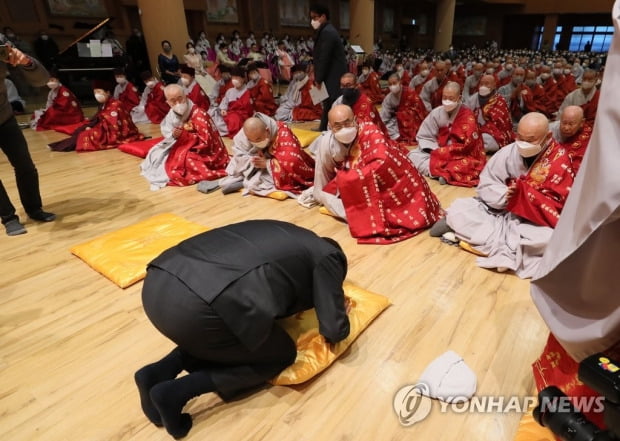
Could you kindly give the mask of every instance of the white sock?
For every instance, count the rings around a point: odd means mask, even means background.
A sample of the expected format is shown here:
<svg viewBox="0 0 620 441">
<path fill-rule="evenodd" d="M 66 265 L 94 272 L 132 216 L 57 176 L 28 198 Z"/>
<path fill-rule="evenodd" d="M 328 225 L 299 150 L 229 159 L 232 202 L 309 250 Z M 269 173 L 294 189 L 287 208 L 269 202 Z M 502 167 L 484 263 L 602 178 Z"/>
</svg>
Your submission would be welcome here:
<svg viewBox="0 0 620 441">
<path fill-rule="evenodd" d="M 475 393 L 477 384 L 477 378 L 474 372 L 467 366 L 462 357 L 452 351 L 448 351 L 436 359 L 424 370 L 418 382 L 425 383 L 428 387 L 428 396 L 447 402 L 464 402 L 469 400 Z"/>
</svg>

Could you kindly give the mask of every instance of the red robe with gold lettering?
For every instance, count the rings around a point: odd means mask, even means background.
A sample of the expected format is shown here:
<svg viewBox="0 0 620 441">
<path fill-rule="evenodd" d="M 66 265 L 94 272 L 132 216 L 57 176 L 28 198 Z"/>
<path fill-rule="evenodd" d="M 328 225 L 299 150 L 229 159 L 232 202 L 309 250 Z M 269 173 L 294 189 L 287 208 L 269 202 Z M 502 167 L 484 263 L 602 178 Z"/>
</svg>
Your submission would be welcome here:
<svg viewBox="0 0 620 441">
<path fill-rule="evenodd" d="M 81 123 L 85 119 L 81 108 L 74 94 L 69 89 L 60 84 L 57 94 L 50 107 L 46 109 L 38 120 L 36 128 L 37 131 L 50 130 L 55 130 L 59 126 L 71 125 Z"/>
<path fill-rule="evenodd" d="M 360 243 L 387 244 L 404 240 L 412 237 L 434 224 L 442 215 L 440 203 L 429 187 L 426 181 L 407 158 L 407 150 L 400 147 L 386 136 L 372 123 L 364 122 L 359 125 L 358 136 L 351 148 L 351 156 L 347 158 L 334 179 L 323 190 L 332 193 L 337 189 L 345 208 L 350 232 Z"/>
<path fill-rule="evenodd" d="M 508 201 L 507 210 L 537 225 L 555 228 L 564 204 L 572 186 L 576 173 L 569 152 L 573 147 L 569 145 L 559 144 L 552 139 L 549 145 L 539 158 L 534 163 L 527 174 L 514 180 L 515 191 Z"/>
<path fill-rule="evenodd" d="M 370 72 L 366 80 L 360 83 L 360 87 L 361 91 L 367 95 L 371 100 L 375 104 L 380 104 L 383 100 L 386 94 L 384 90 L 380 86 L 380 78 L 378 74 L 374 72 Z"/>
<path fill-rule="evenodd" d="M 153 124 L 160 124 L 170 110 L 170 106 L 167 104 L 164 92 L 164 85 L 160 82 L 158 82 L 148 95 L 145 107 L 145 113 L 149 119 Z"/>
<path fill-rule="evenodd" d="M 479 113 L 482 110 L 482 115 L 485 121 L 484 125 L 480 126 L 480 132 L 489 134 L 496 140 L 500 148 L 513 142 L 514 136 L 510 111 L 504 98 L 496 92 L 483 108 L 476 108 L 474 113 L 478 121 Z"/>
<path fill-rule="evenodd" d="M 311 88 L 313 84 L 309 79 L 304 86 L 300 89 L 301 100 L 300 104 L 294 107 L 292 111 L 292 117 L 293 121 L 311 121 L 321 119 L 322 113 L 322 107 L 320 103 L 316 104 L 313 104 L 310 93 Z"/>
<path fill-rule="evenodd" d="M 366 121 L 374 123 L 387 137 L 388 132 L 386 127 L 377 110 L 376 107 L 372 101 L 365 93 L 360 91 L 360 95 L 358 99 L 352 107 L 355 116 L 358 122 Z"/>
<path fill-rule="evenodd" d="M 272 145 L 269 150 L 271 171 L 275 186 L 278 190 L 287 191 L 298 194 L 313 185 L 315 164 L 314 159 L 303 150 L 298 139 L 286 124 L 286 123 L 278 121 L 278 126 L 277 135 Z"/>
<path fill-rule="evenodd" d="M 399 136 L 398 141 L 409 145 L 417 143 L 416 136 L 420 126 L 428 114 L 424 103 L 415 90 L 406 86 L 402 86 L 401 97 L 400 103 L 395 115 L 397 120 L 400 137 Z"/>
<path fill-rule="evenodd" d="M 210 106 L 210 101 L 208 97 L 202 89 L 198 83 L 195 83 L 193 87 L 187 96 L 195 105 L 207 111 L 209 110 Z"/>
<path fill-rule="evenodd" d="M 273 94 L 272 86 L 263 78 L 261 76 L 257 82 L 250 90 L 253 106 L 255 112 L 259 112 L 274 117 L 277 107 Z"/>
<path fill-rule="evenodd" d="M 183 132 L 177 139 L 172 147 L 166 160 L 165 167 L 169 180 L 168 185 L 175 186 L 183 186 L 192 185 L 204 180 L 214 180 L 226 176 L 226 167 L 229 161 L 227 150 L 215 125 L 206 110 L 193 105 L 188 121 L 183 126 Z"/>
<path fill-rule="evenodd" d="M 440 147 L 431 151 L 429 167 L 431 175 L 435 177 L 442 177 L 451 185 L 467 187 L 475 187 L 479 181 L 479 175 L 486 163 L 486 156 L 483 141 L 473 112 L 462 104 L 457 114 L 451 125 L 439 129 L 437 142 Z"/>
<path fill-rule="evenodd" d="M 241 130 L 244 122 L 253 115 L 253 111 L 250 92 L 247 90 L 237 99 L 233 101 L 229 101 L 226 113 L 223 117 L 228 129 L 228 136 L 232 138 Z"/>
<path fill-rule="evenodd" d="M 143 139 L 144 137 L 138 130 L 133 122 L 129 113 L 125 109 L 120 101 L 110 97 L 102 106 L 95 116 L 90 121 L 95 123 L 90 127 L 80 132 L 77 136 L 75 150 L 79 152 L 101 150 L 115 148 L 120 144 Z"/>
<path fill-rule="evenodd" d="M 137 89 L 131 82 L 127 82 L 126 86 L 123 92 L 120 93 L 117 99 L 121 102 L 124 109 L 129 113 L 131 113 L 131 110 L 140 103 L 140 97 Z"/>
</svg>

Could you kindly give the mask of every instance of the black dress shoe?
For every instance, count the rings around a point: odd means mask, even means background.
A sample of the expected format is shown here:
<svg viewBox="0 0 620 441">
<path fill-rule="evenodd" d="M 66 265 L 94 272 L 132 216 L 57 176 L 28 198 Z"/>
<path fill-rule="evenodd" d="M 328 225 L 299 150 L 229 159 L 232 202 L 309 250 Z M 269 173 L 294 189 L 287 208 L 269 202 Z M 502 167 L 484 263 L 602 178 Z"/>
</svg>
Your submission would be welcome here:
<svg viewBox="0 0 620 441">
<path fill-rule="evenodd" d="M 54 213 L 46 212 L 42 210 L 38 210 L 38 211 L 32 213 L 28 213 L 29 218 L 30 218 L 37 221 L 44 222 L 50 222 L 55 220 L 56 219 L 56 215 Z"/>
</svg>

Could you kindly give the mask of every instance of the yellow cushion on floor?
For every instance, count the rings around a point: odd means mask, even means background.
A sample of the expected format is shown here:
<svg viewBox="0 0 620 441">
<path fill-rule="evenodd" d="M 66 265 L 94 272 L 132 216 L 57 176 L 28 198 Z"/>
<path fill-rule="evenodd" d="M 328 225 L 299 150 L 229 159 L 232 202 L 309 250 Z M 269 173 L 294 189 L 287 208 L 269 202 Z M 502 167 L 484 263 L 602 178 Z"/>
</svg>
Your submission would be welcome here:
<svg viewBox="0 0 620 441">
<path fill-rule="evenodd" d="M 95 239 L 72 247 L 70 251 L 89 265 L 119 286 L 125 288 L 143 279 L 146 275 L 146 265 L 165 250 L 188 238 L 208 230 L 208 228 L 169 213 L 159 215 L 122 229 L 106 234 Z"/>
<path fill-rule="evenodd" d="M 280 201 L 284 201 L 284 200 L 288 199 L 289 196 L 284 192 L 282 191 L 275 191 L 266 195 L 266 197 Z"/>
<path fill-rule="evenodd" d="M 292 128 L 291 130 L 295 135 L 298 139 L 302 147 L 308 147 L 317 137 L 321 135 L 321 132 L 303 129 L 297 128 Z"/>
<path fill-rule="evenodd" d="M 372 321 L 376 317 L 390 305 L 389 299 L 356 286 L 349 282 L 344 282 L 344 294 L 350 299 L 351 307 L 348 315 L 350 323 L 350 334 L 346 339 L 334 345 L 326 343 L 324 337 L 319 334 L 317 317 L 314 309 L 308 310 L 294 316 L 278 321 L 297 343 L 297 357 L 295 363 L 280 373 L 271 383 L 275 385 L 289 385 L 303 383 L 321 372 L 331 365 L 351 344 Z"/>
<path fill-rule="evenodd" d="M 468 243 L 464 241 L 460 241 L 459 244 L 460 248 L 471 253 L 481 257 L 488 257 L 487 255 L 479 251 L 474 248 Z"/>
<path fill-rule="evenodd" d="M 532 415 L 531 408 L 528 412 L 524 414 L 520 422 L 514 441 L 556 441 L 556 439 L 552 432 L 548 429 L 539 425 L 534 419 Z"/>
</svg>

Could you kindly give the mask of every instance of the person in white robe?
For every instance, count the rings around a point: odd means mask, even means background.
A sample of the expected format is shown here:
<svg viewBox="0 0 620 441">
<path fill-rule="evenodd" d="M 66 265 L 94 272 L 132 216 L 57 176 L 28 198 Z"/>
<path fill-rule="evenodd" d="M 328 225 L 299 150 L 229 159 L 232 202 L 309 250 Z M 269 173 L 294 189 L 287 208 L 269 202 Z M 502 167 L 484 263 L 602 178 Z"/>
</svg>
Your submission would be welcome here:
<svg viewBox="0 0 620 441">
<path fill-rule="evenodd" d="M 292 75 L 291 83 L 290 81 L 287 91 L 280 99 L 280 104 L 275 114 L 275 120 L 289 122 L 293 120 L 293 109 L 301 104 L 301 89 L 306 85 L 309 80 L 308 76 L 301 65 L 294 65 L 291 71 Z"/>
<path fill-rule="evenodd" d="M 427 81 L 424 85 L 420 94 L 420 97 L 424 103 L 425 106 L 429 112 L 433 109 L 431 101 L 432 101 L 432 95 L 439 89 L 440 85 L 446 77 L 448 70 L 445 61 L 437 61 L 435 64 L 435 76 L 431 79 Z"/>
<path fill-rule="evenodd" d="M 466 100 L 474 93 L 478 90 L 479 83 L 482 76 L 484 72 L 484 65 L 481 63 L 475 63 L 472 68 L 472 74 L 466 77 L 463 88 L 463 99 Z M 472 92 L 470 95 L 470 90 Z"/>
<path fill-rule="evenodd" d="M 379 114 L 387 129 L 390 139 L 396 140 L 401 137 L 396 116 L 396 112 L 399 108 L 402 94 L 402 87 L 400 83 L 400 77 L 395 73 L 388 78 L 389 89 L 390 91 L 385 97 L 381 105 L 381 109 Z"/>
<path fill-rule="evenodd" d="M 591 101 L 594 97 L 598 90 L 595 86 L 598 78 L 598 75 L 596 71 L 588 69 L 589 70 L 584 71 L 581 86 L 568 94 L 563 101 L 559 110 L 559 115 L 567 107 L 573 105 L 581 106 Z"/>
<path fill-rule="evenodd" d="M 152 75 L 144 74 L 146 75 L 142 78 L 145 83 L 145 88 L 141 96 L 139 104 L 132 109 L 131 114 L 132 120 L 135 124 L 142 123 L 150 123 L 150 119 L 148 117 L 145 112 L 145 107 L 148 100 L 148 96 L 152 91 L 154 87 L 158 84 L 158 80 Z"/>
<path fill-rule="evenodd" d="M 245 82 L 245 78 L 237 75 L 233 75 L 233 87 L 227 90 L 221 102 L 217 107 L 211 106 L 208 112 L 209 116 L 211 117 L 221 136 L 228 136 L 229 132 L 229 128 L 224 118 L 228 110 L 229 104 L 239 99 L 242 95 L 248 91 L 247 86 Z"/>
</svg>

